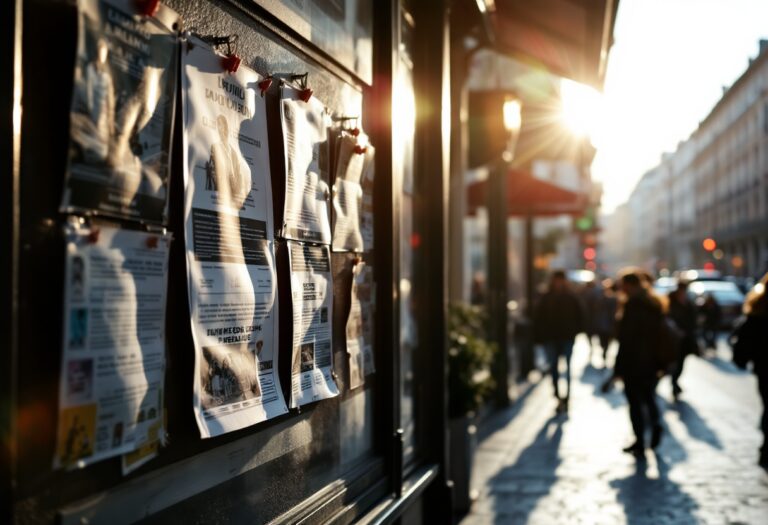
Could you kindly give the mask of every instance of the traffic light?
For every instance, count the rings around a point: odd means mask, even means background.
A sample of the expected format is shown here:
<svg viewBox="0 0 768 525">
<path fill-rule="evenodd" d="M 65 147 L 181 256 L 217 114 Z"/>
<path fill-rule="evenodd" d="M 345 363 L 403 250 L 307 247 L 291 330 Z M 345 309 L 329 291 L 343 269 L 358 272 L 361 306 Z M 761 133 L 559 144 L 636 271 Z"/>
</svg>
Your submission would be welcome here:
<svg viewBox="0 0 768 525">
<path fill-rule="evenodd" d="M 596 250 L 592 247 L 588 247 L 583 250 L 583 257 L 588 261 L 593 261 L 596 257 Z"/>
<path fill-rule="evenodd" d="M 705 238 L 702 243 L 703 249 L 709 252 L 710 252 L 714 251 L 717 247 L 717 245 L 714 239 L 710 238 Z"/>
</svg>

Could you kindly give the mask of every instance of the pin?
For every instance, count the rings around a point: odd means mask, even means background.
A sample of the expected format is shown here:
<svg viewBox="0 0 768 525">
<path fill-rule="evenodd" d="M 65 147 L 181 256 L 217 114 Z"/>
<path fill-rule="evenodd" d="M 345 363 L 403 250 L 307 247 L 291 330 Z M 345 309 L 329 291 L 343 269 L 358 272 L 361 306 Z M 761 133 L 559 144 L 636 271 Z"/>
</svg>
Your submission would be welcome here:
<svg viewBox="0 0 768 525">
<path fill-rule="evenodd" d="M 299 92 L 299 98 L 306 103 L 308 103 L 311 98 L 313 94 L 313 90 L 309 88 L 305 88 L 300 91 Z"/>
<path fill-rule="evenodd" d="M 229 73 L 235 73 L 238 69 L 241 62 L 241 58 L 234 54 L 228 54 L 221 58 L 222 67 Z"/>
<path fill-rule="evenodd" d="M 355 145 L 354 150 L 355 153 L 358 154 L 363 154 L 367 152 L 367 146 L 365 146 Z"/>
<path fill-rule="evenodd" d="M 160 0 L 136 0 L 136 6 L 140 14 L 146 17 L 154 17 L 157 13 L 159 9 L 160 5 Z"/>
<path fill-rule="evenodd" d="M 87 239 L 90 244 L 94 244 L 98 242 L 100 235 L 100 229 L 98 228 L 92 228 L 90 232 L 87 237 Z"/>
<path fill-rule="evenodd" d="M 157 248 L 159 242 L 159 238 L 156 236 L 151 236 L 146 238 L 146 244 L 147 248 L 153 249 Z"/>
<path fill-rule="evenodd" d="M 261 94 L 262 98 L 272 85 L 273 81 L 272 76 L 268 77 L 258 83 L 258 86 L 261 92 Z"/>
</svg>

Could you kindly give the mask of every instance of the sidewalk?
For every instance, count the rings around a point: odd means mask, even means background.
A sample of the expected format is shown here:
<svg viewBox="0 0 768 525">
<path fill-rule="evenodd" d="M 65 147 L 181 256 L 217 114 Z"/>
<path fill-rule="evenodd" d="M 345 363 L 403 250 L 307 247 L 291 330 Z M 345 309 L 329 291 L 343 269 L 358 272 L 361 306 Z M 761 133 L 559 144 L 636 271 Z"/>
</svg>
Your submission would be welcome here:
<svg viewBox="0 0 768 525">
<path fill-rule="evenodd" d="M 695 524 L 768 524 L 768 475 L 756 465 L 761 436 L 758 427 L 761 406 L 754 377 L 733 367 L 722 349 L 717 359 L 688 358 L 681 384 L 684 390 L 682 400 L 673 405 L 668 378 L 663 380 L 658 389 L 666 430 L 657 454 L 648 452 L 645 460 L 637 461 L 620 450 L 633 440 L 626 405 L 621 387 L 608 395 L 599 393 L 606 372 L 587 364 L 586 339 L 579 338 L 574 354 L 570 414 L 556 417 L 550 378 L 545 377 L 518 404 L 494 417 L 481 430 L 472 483 L 480 492 L 470 514 L 461 521 L 461 525 L 498 524 Z M 603 366 L 596 351 L 594 363 Z"/>
</svg>

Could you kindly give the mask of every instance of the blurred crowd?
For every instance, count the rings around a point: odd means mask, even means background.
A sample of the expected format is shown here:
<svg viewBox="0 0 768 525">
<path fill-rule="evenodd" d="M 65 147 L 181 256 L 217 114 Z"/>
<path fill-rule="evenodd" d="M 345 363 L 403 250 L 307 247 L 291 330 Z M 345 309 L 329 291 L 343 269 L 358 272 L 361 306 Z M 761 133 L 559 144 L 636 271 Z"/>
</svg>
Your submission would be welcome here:
<svg viewBox="0 0 768 525">
<path fill-rule="evenodd" d="M 624 451 L 641 456 L 647 447 L 656 448 L 664 437 L 660 413 L 656 398 L 656 387 L 663 376 L 670 375 L 674 402 L 683 394 L 680 382 L 686 360 L 690 355 L 711 356 L 730 348 L 733 363 L 741 368 L 750 368 L 756 375 L 764 409 L 761 422 L 764 439 L 768 432 L 768 335 L 768 273 L 744 295 L 735 283 L 705 272 L 683 272 L 674 279 L 655 279 L 645 271 L 635 268 L 626 268 L 615 279 L 595 280 L 575 284 L 564 271 L 552 272 L 546 291 L 539 297 L 534 309 L 534 340 L 546 350 L 559 414 L 567 411 L 570 394 L 570 360 L 576 335 L 586 333 L 590 347 L 590 363 L 595 352 L 602 353 L 602 365 L 607 368 L 609 360 L 608 354 L 614 340 L 619 345 L 612 369 L 601 389 L 606 392 L 621 383 L 627 400 L 635 440 Z M 764 442 L 757 461 L 768 470 L 768 446 Z"/>
</svg>

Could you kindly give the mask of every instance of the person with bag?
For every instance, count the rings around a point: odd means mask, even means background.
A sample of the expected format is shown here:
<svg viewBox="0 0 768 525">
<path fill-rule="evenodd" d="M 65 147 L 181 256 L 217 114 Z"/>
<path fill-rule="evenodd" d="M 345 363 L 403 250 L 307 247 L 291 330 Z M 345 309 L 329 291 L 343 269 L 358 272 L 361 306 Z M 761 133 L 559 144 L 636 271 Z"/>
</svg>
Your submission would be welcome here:
<svg viewBox="0 0 768 525">
<path fill-rule="evenodd" d="M 636 441 L 623 451 L 642 457 L 645 450 L 646 412 L 649 419 L 651 430 L 650 446 L 655 449 L 660 443 L 662 436 L 662 427 L 660 421 L 660 413 L 655 398 L 655 390 L 658 379 L 658 371 L 664 366 L 659 357 L 659 344 L 664 335 L 664 324 L 665 320 L 661 301 L 652 294 L 637 271 L 626 271 L 620 278 L 621 288 L 625 298 L 621 309 L 618 330 L 619 348 L 614 371 L 615 378 L 620 378 L 624 384 L 624 391 L 628 402 L 630 418 Z"/>
<path fill-rule="evenodd" d="M 759 391 L 763 404 L 763 412 L 761 420 L 761 428 L 763 435 L 763 442 L 759 454 L 759 465 L 768 471 L 768 442 L 766 438 L 768 434 L 768 397 L 768 289 L 768 274 L 767 272 L 746 297 L 743 309 L 744 317 L 731 337 L 734 363 L 744 370 L 750 361 L 753 365 L 753 371 L 757 377 Z"/>
</svg>

